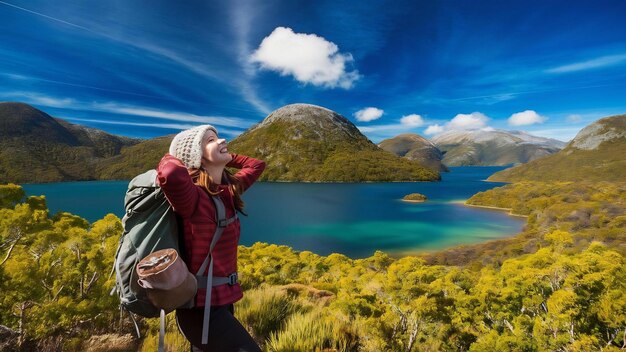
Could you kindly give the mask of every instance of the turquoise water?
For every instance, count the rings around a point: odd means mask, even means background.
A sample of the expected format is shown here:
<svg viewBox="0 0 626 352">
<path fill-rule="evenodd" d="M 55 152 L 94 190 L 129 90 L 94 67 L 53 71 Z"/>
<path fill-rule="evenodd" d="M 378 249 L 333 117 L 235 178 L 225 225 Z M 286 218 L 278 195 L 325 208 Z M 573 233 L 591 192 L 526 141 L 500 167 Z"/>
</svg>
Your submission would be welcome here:
<svg viewBox="0 0 626 352">
<path fill-rule="evenodd" d="M 244 196 L 248 217 L 241 216 L 242 227 L 241 244 L 250 245 L 258 241 L 287 245 L 297 250 L 307 250 L 323 255 L 338 252 L 354 258 L 367 257 L 380 250 L 393 254 L 403 254 L 427 250 L 440 249 L 457 245 L 481 242 L 513 235 L 521 231 L 526 219 L 508 216 L 505 212 L 466 207 L 456 202 L 465 200 L 475 193 L 502 185 L 482 181 L 503 167 L 458 167 L 443 175 L 442 182 L 321 184 L 301 183 L 256 183 Z M 79 215 L 92 222 L 109 213 L 123 216 L 123 199 L 127 181 L 94 181 L 23 185 L 28 195 L 46 195 L 51 213 L 66 211 Z M 404 195 L 415 192 L 425 194 L 429 200 L 425 203 L 407 203 L 400 200 Z"/>
</svg>

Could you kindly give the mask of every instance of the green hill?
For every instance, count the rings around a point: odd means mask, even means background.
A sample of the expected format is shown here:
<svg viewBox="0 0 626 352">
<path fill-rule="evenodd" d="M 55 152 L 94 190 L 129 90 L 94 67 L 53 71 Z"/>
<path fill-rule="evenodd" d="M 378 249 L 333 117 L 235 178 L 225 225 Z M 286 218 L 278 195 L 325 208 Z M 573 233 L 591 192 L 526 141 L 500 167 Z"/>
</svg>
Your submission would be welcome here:
<svg viewBox="0 0 626 352">
<path fill-rule="evenodd" d="M 0 182 L 11 182 L 24 183 L 49 182 L 75 180 L 89 180 L 98 178 L 95 168 L 101 159 L 119 153 L 122 148 L 138 142 L 129 138 L 119 137 L 94 129 L 72 124 L 52 117 L 41 111 L 23 103 L 4 102 L 0 104 Z"/>
<path fill-rule="evenodd" d="M 339 182 L 378 181 L 431 181 L 440 179 L 440 175 L 417 162 L 405 159 L 380 149 L 363 135 L 354 125 L 344 117 L 337 113 L 322 107 L 304 104 L 293 104 L 281 108 L 273 112 L 260 123 L 239 136 L 229 144 L 229 149 L 236 153 L 240 153 L 259 158 L 267 162 L 267 168 L 262 176 L 262 180 L 273 181 Z"/>
<path fill-rule="evenodd" d="M 543 181 L 623 181 L 626 174 L 626 115 L 617 115 L 599 120 L 581 130 L 578 134 L 564 149 L 557 153 L 531 162 L 501 171 L 489 177 L 488 181 L 513 182 L 528 180 Z"/>
<path fill-rule="evenodd" d="M 163 136 L 141 142 L 137 144 L 123 149 L 120 154 L 114 156 L 100 161 L 97 167 L 97 173 L 101 179 L 128 180 L 145 171 L 156 167 L 159 161 L 168 150 L 173 136 Z"/>
<path fill-rule="evenodd" d="M 419 135 L 410 133 L 406 134 L 402 134 L 392 138 L 381 141 L 378 146 L 382 149 L 390 152 L 401 157 L 420 162 L 425 166 L 437 171 L 449 171 L 447 167 L 442 164 L 443 153 L 431 142 Z"/>
<path fill-rule="evenodd" d="M 71 123 L 60 119 L 54 119 L 70 132 L 78 141 L 80 145 L 93 148 L 95 156 L 106 158 L 120 154 L 123 148 L 139 143 L 139 140 L 131 138 L 109 134 L 101 130 Z"/>
</svg>

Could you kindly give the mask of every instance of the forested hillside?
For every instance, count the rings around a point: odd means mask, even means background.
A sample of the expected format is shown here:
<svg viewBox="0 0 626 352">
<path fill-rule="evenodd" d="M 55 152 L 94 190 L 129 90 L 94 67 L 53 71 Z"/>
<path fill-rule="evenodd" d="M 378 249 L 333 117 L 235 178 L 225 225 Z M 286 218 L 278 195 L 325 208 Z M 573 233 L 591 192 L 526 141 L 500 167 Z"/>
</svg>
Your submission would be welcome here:
<svg viewBox="0 0 626 352">
<path fill-rule="evenodd" d="M 586 351 L 594 350 L 617 351 L 623 348 L 626 325 L 626 276 L 624 251 L 626 218 L 625 205 L 626 186 L 606 183 L 578 188 L 573 184 L 563 184 L 556 191 L 539 184 L 510 185 L 477 195 L 472 203 L 499 206 L 511 204 L 515 212 L 529 214 L 527 229 L 513 242 L 494 247 L 484 261 L 478 253 L 464 265 L 430 265 L 425 259 L 413 256 L 394 259 L 379 251 L 367 259 L 354 260 L 338 253 L 323 257 L 307 251 L 297 252 L 287 247 L 260 243 L 239 249 L 239 270 L 245 294 L 243 300 L 236 304 L 236 314 L 266 351 L 308 351 L 325 349 L 329 351 L 502 351 L 506 350 L 551 351 L 559 350 Z M 62 213 L 49 217 L 43 196 L 26 198 L 20 186 L 0 185 L 0 315 L 3 350 L 85 351 L 103 345 L 109 349 L 154 351 L 158 329 L 154 320 L 140 320 L 140 329 L 149 336 L 140 341 L 130 335 L 134 329 L 126 314 L 120 319 L 116 298 L 108 295 L 112 282 L 108 276 L 121 231 L 121 221 L 112 214 L 92 224 L 74 215 Z M 171 350 L 184 350 L 187 346 L 170 319 L 167 342 Z"/>
<path fill-rule="evenodd" d="M 510 238 L 472 245 L 460 246 L 424 256 L 428 263 L 435 264 L 464 265 L 481 265 L 487 263 L 500 264 L 504 259 L 535 252 L 549 243 L 542 237 L 548 232 L 554 230 L 568 231 L 572 236 L 571 246 L 576 250 L 582 250 L 596 240 L 626 254 L 626 183 L 594 182 L 524 182 L 508 185 L 477 193 L 466 202 L 470 205 L 496 207 L 510 210 L 512 214 L 527 215 L 528 219 L 522 233 Z"/>
<path fill-rule="evenodd" d="M 139 142 L 138 140 L 109 134 L 103 131 L 74 124 L 55 118 L 27 104 L 8 102 L 0 102 L 0 182 L 53 182 L 73 180 L 93 180 L 99 178 L 95 167 L 111 156 L 119 154 L 121 150 Z"/>
<path fill-rule="evenodd" d="M 264 181 L 347 182 L 434 181 L 441 179 L 439 172 L 426 167 L 420 162 L 406 159 L 380 149 L 361 133 L 353 123 L 338 113 L 322 107 L 308 104 L 291 104 L 276 110 L 267 116 L 262 122 L 243 133 L 229 143 L 229 150 L 261 159 L 267 163 L 267 167 L 260 179 Z"/>
<path fill-rule="evenodd" d="M 585 127 L 577 135 L 564 149 L 555 154 L 498 172 L 489 177 L 489 181 L 504 182 L 537 181 L 608 181 L 623 182 L 626 178 L 626 115 L 618 115 L 601 119 Z"/>
</svg>

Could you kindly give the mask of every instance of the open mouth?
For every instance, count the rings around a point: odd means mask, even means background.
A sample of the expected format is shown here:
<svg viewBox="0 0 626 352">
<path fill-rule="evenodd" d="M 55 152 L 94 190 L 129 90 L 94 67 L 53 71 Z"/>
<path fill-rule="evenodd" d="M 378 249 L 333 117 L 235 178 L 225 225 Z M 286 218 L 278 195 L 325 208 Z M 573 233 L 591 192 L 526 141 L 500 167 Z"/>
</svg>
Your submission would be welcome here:
<svg viewBox="0 0 626 352">
<path fill-rule="evenodd" d="M 228 152 L 227 147 L 224 147 L 220 149 L 220 153 L 226 153 Z"/>
</svg>

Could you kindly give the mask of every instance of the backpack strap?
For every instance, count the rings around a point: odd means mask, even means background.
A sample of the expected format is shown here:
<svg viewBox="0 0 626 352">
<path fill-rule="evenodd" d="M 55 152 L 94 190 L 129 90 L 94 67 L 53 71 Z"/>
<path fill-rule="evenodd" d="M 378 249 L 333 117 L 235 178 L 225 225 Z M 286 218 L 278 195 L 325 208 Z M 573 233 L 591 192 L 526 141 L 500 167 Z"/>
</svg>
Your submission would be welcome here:
<svg viewBox="0 0 626 352">
<path fill-rule="evenodd" d="M 162 308 L 160 311 L 160 324 L 159 337 L 158 348 L 158 352 L 165 352 L 165 340 L 164 342 L 166 325 L 165 316 L 166 316 L 165 312 Z"/>
<path fill-rule="evenodd" d="M 212 258 L 212 251 L 220 238 L 223 232 L 226 227 L 237 219 L 237 214 L 227 219 L 225 213 L 225 208 L 224 204 L 221 199 L 217 196 L 211 196 L 216 208 L 216 216 L 217 214 L 216 224 L 217 224 L 210 247 L 209 251 L 198 271 L 196 273 L 196 278 L 204 278 L 203 274 L 210 262 Z M 205 287 L 209 287 L 212 285 L 208 285 Z M 212 276 L 208 275 L 209 279 Z"/>
<path fill-rule="evenodd" d="M 204 345 L 208 343 L 208 337 L 211 303 L 211 289 L 213 286 L 213 269 L 214 263 L 212 255 L 212 252 L 217 242 L 220 238 L 224 230 L 230 223 L 234 222 L 237 218 L 236 214 L 230 218 L 226 218 L 226 213 L 224 204 L 219 196 L 210 196 L 214 203 L 216 210 L 217 219 L 216 224 L 217 224 L 209 250 L 205 259 L 200 268 L 196 274 L 196 277 L 202 279 L 206 279 L 206 288 L 202 337 L 202 344 Z M 207 268 L 208 265 L 208 272 L 206 278 L 202 276 L 202 275 Z"/>
</svg>

